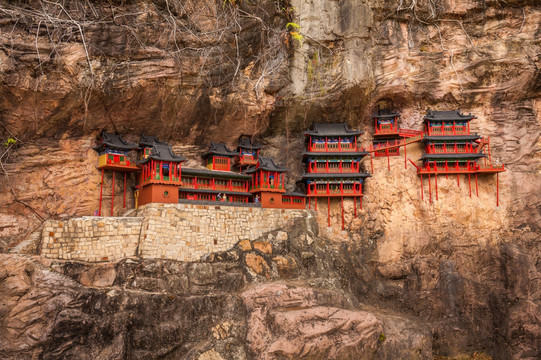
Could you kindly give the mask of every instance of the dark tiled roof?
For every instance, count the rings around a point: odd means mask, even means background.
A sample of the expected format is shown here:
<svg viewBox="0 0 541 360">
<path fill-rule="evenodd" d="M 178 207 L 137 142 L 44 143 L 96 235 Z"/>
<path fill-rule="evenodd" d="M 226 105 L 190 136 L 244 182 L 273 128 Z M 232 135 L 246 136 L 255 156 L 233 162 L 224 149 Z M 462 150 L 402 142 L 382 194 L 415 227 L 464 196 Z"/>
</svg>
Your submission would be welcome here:
<svg viewBox="0 0 541 360">
<path fill-rule="evenodd" d="M 441 121 L 464 120 L 470 120 L 475 118 L 475 116 L 470 114 L 466 115 L 461 113 L 460 110 L 446 111 L 437 111 L 428 109 L 427 114 L 424 118 L 425 120 L 434 121 Z"/>
<path fill-rule="evenodd" d="M 308 152 L 306 151 L 301 154 L 304 156 L 314 156 L 329 157 L 344 156 L 342 157 L 363 156 L 368 155 L 368 152 L 364 151 L 350 152 Z"/>
<path fill-rule="evenodd" d="M 477 134 L 473 134 L 469 135 L 459 135 L 437 136 L 431 136 L 425 135 L 423 139 L 423 141 L 471 141 L 476 140 L 481 138 L 481 136 Z"/>
<path fill-rule="evenodd" d="M 221 156 L 232 157 L 238 155 L 238 153 L 234 151 L 229 150 L 225 144 L 223 143 L 217 143 L 211 142 L 209 151 L 203 155 L 204 158 L 215 155 Z"/>
<path fill-rule="evenodd" d="M 279 167 L 277 166 L 271 158 L 260 157 L 258 161 L 259 165 L 259 167 L 252 167 L 247 170 L 246 173 L 253 173 L 259 169 L 268 171 L 281 172 L 288 172 L 287 168 Z"/>
<path fill-rule="evenodd" d="M 331 124 L 313 123 L 313 129 L 305 133 L 306 135 L 317 136 L 354 136 L 362 134 L 364 132 L 360 131 L 350 130 L 346 123 L 329 123 Z"/>
<path fill-rule="evenodd" d="M 187 160 L 180 155 L 175 155 L 172 150 L 170 145 L 163 143 L 154 143 L 149 156 L 139 162 L 141 165 L 151 160 L 150 159 L 168 162 L 172 162 L 179 163 Z"/>
<path fill-rule="evenodd" d="M 239 139 L 238 148 L 242 148 L 255 150 L 263 148 L 262 147 L 262 146 L 258 144 L 252 143 L 251 138 L 247 136 L 243 136 Z"/>
<path fill-rule="evenodd" d="M 178 191 L 185 193 L 199 193 L 216 194 L 223 193 L 221 194 L 233 195 L 237 195 L 252 196 L 252 193 L 248 192 L 244 192 L 228 191 L 220 190 L 202 189 L 198 189 L 184 188 L 180 187 Z"/>
<path fill-rule="evenodd" d="M 107 148 L 121 150 L 133 150 L 138 148 L 138 144 L 130 143 L 126 142 L 119 134 L 112 134 L 102 131 L 101 134 L 101 143 L 93 148 L 97 151 Z"/>
<path fill-rule="evenodd" d="M 459 153 L 457 154 L 424 154 L 421 158 L 421 160 L 435 160 L 439 159 L 443 160 L 464 159 L 476 159 L 484 157 L 486 157 L 486 155 L 481 153 Z"/>
<path fill-rule="evenodd" d="M 372 115 L 375 118 L 386 119 L 390 118 L 399 117 L 401 116 L 400 113 L 395 113 L 388 109 L 381 109 L 383 110 L 378 110 L 378 112 Z"/>
<path fill-rule="evenodd" d="M 208 177 L 221 178 L 219 177 L 228 178 L 234 178 L 246 180 L 250 180 L 252 176 L 243 174 L 227 171 L 214 171 L 206 169 L 202 169 L 186 168 L 183 167 L 181 171 L 181 176 L 188 175 L 200 175 Z"/>
<path fill-rule="evenodd" d="M 281 194 L 284 196 L 291 196 L 302 197 L 306 197 L 306 194 L 299 192 L 293 191 L 295 192 L 288 192 Z"/>
<path fill-rule="evenodd" d="M 139 142 L 140 146 L 147 147 L 152 147 L 154 144 L 155 143 L 159 142 L 157 136 L 151 135 L 148 136 L 144 134 L 142 134 Z"/>
<path fill-rule="evenodd" d="M 303 180 L 304 179 L 317 178 L 321 179 L 322 178 L 342 178 L 346 179 L 357 178 L 362 178 L 371 177 L 371 175 L 367 173 L 306 173 L 302 175 Z"/>
</svg>

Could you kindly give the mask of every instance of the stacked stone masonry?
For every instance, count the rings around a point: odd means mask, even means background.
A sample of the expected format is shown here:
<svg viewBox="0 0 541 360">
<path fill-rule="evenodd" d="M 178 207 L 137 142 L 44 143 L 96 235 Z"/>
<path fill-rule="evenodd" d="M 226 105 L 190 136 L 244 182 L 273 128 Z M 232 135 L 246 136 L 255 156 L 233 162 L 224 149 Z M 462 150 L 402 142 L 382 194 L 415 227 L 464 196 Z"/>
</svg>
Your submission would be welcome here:
<svg viewBox="0 0 541 360">
<path fill-rule="evenodd" d="M 48 220 L 43 227 L 41 255 L 50 258 L 77 260 L 93 262 L 100 261 L 114 261 L 125 257 L 136 256 L 144 258 L 160 258 L 184 261 L 197 261 L 209 253 L 229 250 L 239 241 L 256 239 L 265 233 L 288 226 L 297 218 L 306 217 L 309 211 L 303 210 L 250 208 L 185 204 L 148 204 L 137 210 L 137 217 L 90 217 L 76 218 L 65 221 Z"/>
</svg>

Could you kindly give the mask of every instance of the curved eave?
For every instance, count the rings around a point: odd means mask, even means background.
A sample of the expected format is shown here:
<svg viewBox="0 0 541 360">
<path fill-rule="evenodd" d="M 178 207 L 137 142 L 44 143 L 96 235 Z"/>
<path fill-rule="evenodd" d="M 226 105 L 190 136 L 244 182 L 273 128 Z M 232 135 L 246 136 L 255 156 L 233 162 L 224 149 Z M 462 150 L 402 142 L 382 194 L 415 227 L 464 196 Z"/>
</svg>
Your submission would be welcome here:
<svg viewBox="0 0 541 360">
<path fill-rule="evenodd" d="M 439 159 L 444 160 L 455 160 L 460 159 L 464 160 L 473 159 L 478 159 L 484 157 L 486 157 L 486 155 L 481 153 L 458 153 L 456 154 L 424 154 L 421 158 L 421 160 Z"/>
<path fill-rule="evenodd" d="M 422 141 L 448 141 L 467 140 L 475 140 L 480 139 L 483 137 L 477 134 L 472 134 L 470 135 L 446 135 L 442 136 L 436 135 L 425 135 Z"/>
<path fill-rule="evenodd" d="M 195 175 L 193 176 L 199 175 L 216 178 L 232 178 L 246 180 L 250 180 L 252 176 L 226 171 L 214 171 L 202 169 L 182 168 L 181 171 L 181 176 L 188 175 Z"/>
<path fill-rule="evenodd" d="M 306 151 L 301 154 L 304 156 L 353 156 L 364 156 L 370 154 L 367 152 L 308 152 Z"/>
<path fill-rule="evenodd" d="M 302 179 L 317 179 L 334 178 L 338 179 L 343 178 L 347 179 L 358 178 L 364 178 L 371 177 L 371 175 L 367 173 L 306 173 L 302 175 Z"/>
<path fill-rule="evenodd" d="M 326 137 L 338 137 L 345 136 L 343 137 L 350 136 L 359 136 L 363 134 L 365 132 L 361 131 L 356 131 L 346 132 L 334 133 L 322 134 L 318 132 L 309 131 L 304 133 L 307 136 Z"/>
<path fill-rule="evenodd" d="M 218 194 L 220 193 L 230 195 L 247 196 L 251 196 L 253 195 L 249 192 L 242 192 L 232 191 L 222 190 L 200 189 L 186 188 L 180 187 L 178 192 L 189 193 L 197 193 L 214 194 Z"/>
</svg>

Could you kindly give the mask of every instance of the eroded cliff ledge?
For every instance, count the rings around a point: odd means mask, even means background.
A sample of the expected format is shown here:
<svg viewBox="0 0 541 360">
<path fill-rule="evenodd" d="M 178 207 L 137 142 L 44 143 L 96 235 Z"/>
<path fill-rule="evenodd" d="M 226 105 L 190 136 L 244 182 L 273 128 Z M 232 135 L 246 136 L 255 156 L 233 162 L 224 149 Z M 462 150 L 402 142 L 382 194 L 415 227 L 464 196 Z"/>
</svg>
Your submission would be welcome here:
<svg viewBox="0 0 541 360">
<path fill-rule="evenodd" d="M 350 202 L 345 204 L 348 233 L 339 232 L 339 213 L 334 203 L 333 228 L 321 227 L 322 247 L 335 256 L 333 263 L 352 299 L 398 310 L 402 315 L 426 321 L 433 335 L 434 354 L 448 355 L 483 351 L 497 358 L 539 358 L 541 336 L 539 272 L 541 268 L 540 158 L 541 110 L 541 8 L 536 0 L 495 1 L 380 1 L 376 0 L 223 2 L 219 1 L 69 1 L 60 6 L 50 1 L 0 1 L 0 137 L 18 139 L 15 145 L 0 152 L 4 172 L 0 186 L 0 235 L 2 251 L 11 250 L 45 219 L 89 215 L 97 208 L 100 181 L 92 146 L 100 130 L 119 131 L 133 141 L 143 132 L 155 134 L 195 161 L 210 139 L 233 144 L 241 133 L 258 136 L 270 154 L 292 170 L 292 180 L 301 173 L 302 132 L 315 121 L 344 121 L 367 132 L 364 139 L 368 144 L 372 130 L 369 116 L 379 101 L 388 100 L 402 115 L 404 127 L 419 129 L 427 107 L 444 110 L 458 107 L 479 117 L 472 124 L 476 132 L 492 138 L 492 153 L 509 169 L 500 177 L 501 205 L 495 208 L 493 178 L 480 180 L 480 197 L 469 198 L 466 187 L 441 179 L 441 199 L 433 205 L 420 200 L 417 176 L 411 168 L 404 170 L 403 159 L 392 159 L 390 173 L 377 161 L 373 177 L 366 182 L 364 208 L 358 220 L 353 219 Z M 302 45 L 290 38 L 285 27 L 289 20 L 301 25 Z M 412 161 L 420 157 L 420 147 L 407 148 Z M 11 260 L 24 267 L 25 260 L 15 256 Z M 276 316 L 276 321 L 286 327 L 288 319 Z M 1 276 L 3 286 L 8 286 L 11 276 Z M 62 344 L 52 338 L 50 347 Z"/>
</svg>

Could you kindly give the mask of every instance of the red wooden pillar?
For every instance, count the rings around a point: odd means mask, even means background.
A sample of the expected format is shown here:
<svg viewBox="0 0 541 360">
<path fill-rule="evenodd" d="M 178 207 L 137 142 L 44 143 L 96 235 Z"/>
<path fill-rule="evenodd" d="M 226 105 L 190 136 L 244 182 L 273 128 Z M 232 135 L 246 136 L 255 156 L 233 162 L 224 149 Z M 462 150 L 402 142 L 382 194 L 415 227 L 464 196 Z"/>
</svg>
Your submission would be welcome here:
<svg viewBox="0 0 541 360">
<path fill-rule="evenodd" d="M 476 172 L 475 177 L 476 193 L 477 197 L 479 197 L 478 192 L 478 180 L 477 178 L 478 176 Z"/>
<path fill-rule="evenodd" d="M 308 197 L 309 202 L 308 200 L 309 209 L 310 211 L 311 207 L 311 197 Z"/>
<path fill-rule="evenodd" d="M 343 199 L 343 195 L 341 198 L 341 209 L 342 225 L 342 230 L 344 230 L 344 212 Z"/>
<path fill-rule="evenodd" d="M 123 208 L 126 208 L 126 179 L 127 175 L 125 171 L 124 173 L 124 187 L 123 192 L 124 190 L 123 199 Z"/>
<path fill-rule="evenodd" d="M 423 176 L 424 175 L 420 174 L 421 190 L 421 195 L 423 201 L 424 199 L 423 183 Z"/>
<path fill-rule="evenodd" d="M 431 190 L 431 177 L 429 173 L 428 175 L 429 191 L 429 202 L 432 203 Z"/>
<path fill-rule="evenodd" d="M 387 147 L 386 152 L 388 163 L 388 171 L 390 171 L 390 162 L 389 151 L 389 147 L 388 149 Z"/>
<path fill-rule="evenodd" d="M 115 173 L 113 170 L 112 183 L 112 192 L 111 209 L 111 216 L 113 216 L 114 199 L 114 187 L 115 177 Z"/>
<path fill-rule="evenodd" d="M 370 149 L 371 147 L 370 155 L 371 169 L 371 173 L 374 173 L 373 166 L 373 158 L 372 151 L 373 147 L 371 144 Z"/>
<path fill-rule="evenodd" d="M 405 165 L 405 169 L 407 169 L 407 145 L 406 144 L 404 145 L 404 149 Z M 406 143 L 405 138 L 404 139 L 404 144 L 405 142 Z"/>
<path fill-rule="evenodd" d="M 328 225 L 330 228 L 330 197 L 328 197 Z"/>
<path fill-rule="evenodd" d="M 356 198 L 354 195 L 354 217 L 357 218 L 357 205 Z"/>
<path fill-rule="evenodd" d="M 457 172 L 457 185 L 459 188 L 460 184 L 459 175 Z M 458 161 L 457 163 L 457 169 L 458 167 Z"/>
<path fill-rule="evenodd" d="M 497 206 L 499 206 L 499 173 L 496 173 L 496 179 L 497 195 Z"/>
<path fill-rule="evenodd" d="M 317 197 L 315 197 L 315 211 L 317 211 Z"/>
<path fill-rule="evenodd" d="M 102 198 L 103 189 L 104 175 L 104 169 L 102 168 L 101 184 L 100 187 L 100 198 L 99 205 L 98 216 L 101 216 L 101 212 Z"/>
<path fill-rule="evenodd" d="M 436 202 L 438 199 L 438 185 L 437 180 L 438 176 L 437 171 L 434 177 L 435 177 L 435 184 L 436 198 Z"/>
<path fill-rule="evenodd" d="M 469 189 L 469 193 L 470 199 L 472 195 L 471 188 L 471 175 L 472 174 L 468 173 L 468 177 Z"/>
</svg>

